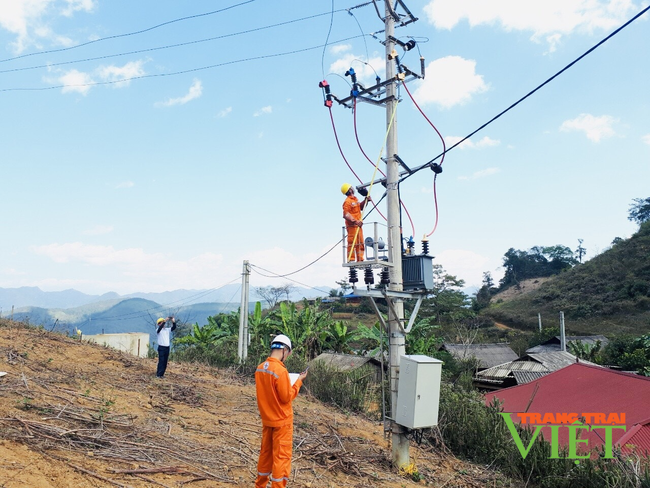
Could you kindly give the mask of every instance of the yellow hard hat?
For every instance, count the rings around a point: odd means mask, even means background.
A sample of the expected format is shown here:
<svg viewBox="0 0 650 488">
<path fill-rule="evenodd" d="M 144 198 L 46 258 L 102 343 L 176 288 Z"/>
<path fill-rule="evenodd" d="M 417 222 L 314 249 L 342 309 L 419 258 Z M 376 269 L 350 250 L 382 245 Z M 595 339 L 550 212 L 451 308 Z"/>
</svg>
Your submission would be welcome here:
<svg viewBox="0 0 650 488">
<path fill-rule="evenodd" d="M 166 319 L 162 318 L 158 318 L 156 323 L 157 325 L 161 325 L 161 324 L 166 322 Z"/>
<path fill-rule="evenodd" d="M 349 183 L 344 183 L 341 187 L 341 191 L 345 196 L 350 189 L 352 185 L 348 184 Z"/>
</svg>

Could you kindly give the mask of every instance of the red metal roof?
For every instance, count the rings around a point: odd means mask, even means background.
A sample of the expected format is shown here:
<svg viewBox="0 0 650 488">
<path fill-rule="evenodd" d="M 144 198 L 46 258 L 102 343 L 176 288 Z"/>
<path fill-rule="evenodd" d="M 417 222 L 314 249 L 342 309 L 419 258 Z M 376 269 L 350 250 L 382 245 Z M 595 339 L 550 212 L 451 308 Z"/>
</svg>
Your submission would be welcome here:
<svg viewBox="0 0 650 488">
<path fill-rule="evenodd" d="M 503 403 L 503 411 L 513 413 L 576 413 L 580 416 L 584 413 L 626 413 L 626 431 L 619 429 L 612 429 L 612 435 L 615 446 L 621 441 L 636 446 L 637 451 L 650 451 L 650 378 L 577 363 L 566 367 L 529 383 L 489 393 L 485 397 L 486 404 L 491 403 L 495 397 Z M 603 445 L 605 437 L 605 430 L 596 430 L 582 431 L 581 439 L 588 439 L 588 449 Z M 561 445 L 568 445 L 568 429 L 560 428 L 559 439 Z M 550 428 L 541 430 L 546 439 L 550 439 Z M 512 415 L 513 421 L 519 421 L 519 417 Z"/>
</svg>

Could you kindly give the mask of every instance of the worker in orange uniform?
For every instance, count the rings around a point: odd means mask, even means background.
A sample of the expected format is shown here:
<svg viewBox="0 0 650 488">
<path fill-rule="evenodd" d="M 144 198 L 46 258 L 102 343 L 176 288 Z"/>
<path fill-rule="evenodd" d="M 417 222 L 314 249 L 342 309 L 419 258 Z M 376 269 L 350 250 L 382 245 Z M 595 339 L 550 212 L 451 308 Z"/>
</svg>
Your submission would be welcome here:
<svg viewBox="0 0 650 488">
<path fill-rule="evenodd" d="M 360 203 L 354 193 L 354 189 L 350 184 L 346 183 L 341 186 L 341 192 L 347 197 L 343 204 L 343 217 L 345 221 L 347 237 L 347 247 L 348 261 L 364 261 L 364 240 L 362 228 L 363 222 L 361 213 L 367 202 L 372 200 L 367 194 L 367 190 L 363 189 L 365 193 L 365 199 Z"/>
<path fill-rule="evenodd" d="M 258 407 L 263 426 L 262 439 L 258 464 L 258 474 L 254 488 L 266 488 L 270 476 L 271 488 L 285 488 L 289 478 L 291 467 L 293 428 L 293 415 L 292 402 L 297 396 L 303 381 L 307 375 L 307 371 L 302 372 L 293 385 L 284 363 L 291 353 L 292 347 L 290 339 L 285 335 L 278 335 L 272 340 L 270 356 L 257 367 L 255 375 L 256 390 Z"/>
</svg>

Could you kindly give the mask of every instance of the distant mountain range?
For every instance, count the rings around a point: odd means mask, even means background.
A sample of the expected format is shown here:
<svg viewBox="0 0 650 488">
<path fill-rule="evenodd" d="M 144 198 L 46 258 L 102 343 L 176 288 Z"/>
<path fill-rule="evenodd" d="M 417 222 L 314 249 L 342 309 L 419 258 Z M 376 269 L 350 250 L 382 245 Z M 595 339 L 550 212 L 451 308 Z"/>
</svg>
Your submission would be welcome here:
<svg viewBox="0 0 650 488">
<path fill-rule="evenodd" d="M 124 295 L 120 295 L 114 292 L 109 292 L 102 295 L 91 295 L 72 289 L 54 292 L 46 292 L 37 287 L 0 288 L 0 311 L 4 317 L 10 313 L 12 305 L 15 309 L 26 307 L 52 308 L 63 309 L 78 307 L 94 303 L 133 298 L 140 298 L 152 301 L 165 306 L 175 307 L 207 302 L 229 303 L 233 301 L 239 305 L 241 284 L 229 284 L 218 289 L 208 290 L 187 290 L 183 289 L 158 293 L 151 293 L 141 292 Z M 304 297 L 311 298 L 327 295 L 310 288 L 295 287 L 289 298 L 294 301 L 299 300 Z M 253 288 L 250 292 L 251 300 L 262 300 L 255 293 Z M 329 287 L 322 287 L 323 290 L 329 290 Z"/>
<path fill-rule="evenodd" d="M 122 296 L 113 292 L 100 295 L 89 295 L 72 289 L 59 292 L 45 292 L 36 287 L 8 288 L 0 288 L 0 314 L 4 317 L 12 316 L 16 320 L 25 320 L 34 325 L 41 325 L 48 330 L 67 331 L 71 332 L 76 328 L 82 331 L 85 336 L 104 333 L 147 332 L 153 337 L 154 325 L 157 317 L 173 315 L 177 317 L 183 322 L 205 325 L 209 316 L 236 311 L 240 305 L 240 286 L 234 284 L 225 286 L 217 290 L 178 290 L 159 293 L 138 293 Z M 324 296 L 316 291 L 305 288 L 296 288 L 290 295 L 290 300 L 299 300 L 304 297 Z M 251 289 L 251 301 L 248 308 L 252 312 L 256 301 L 260 300 Z M 267 305 L 262 301 L 263 308 Z"/>
</svg>

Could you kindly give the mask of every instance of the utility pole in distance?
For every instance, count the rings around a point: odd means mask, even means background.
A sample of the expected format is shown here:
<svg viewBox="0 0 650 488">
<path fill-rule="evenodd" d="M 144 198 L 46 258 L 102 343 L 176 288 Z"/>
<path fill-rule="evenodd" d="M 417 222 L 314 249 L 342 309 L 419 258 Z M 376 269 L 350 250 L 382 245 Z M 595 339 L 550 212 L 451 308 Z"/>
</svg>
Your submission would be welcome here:
<svg viewBox="0 0 650 488">
<path fill-rule="evenodd" d="M 249 284 L 250 266 L 249 261 L 245 260 L 243 263 L 241 299 L 240 308 L 240 318 L 238 344 L 238 357 L 241 363 L 247 359 L 248 339 L 248 314 L 249 292 Z"/>
</svg>

